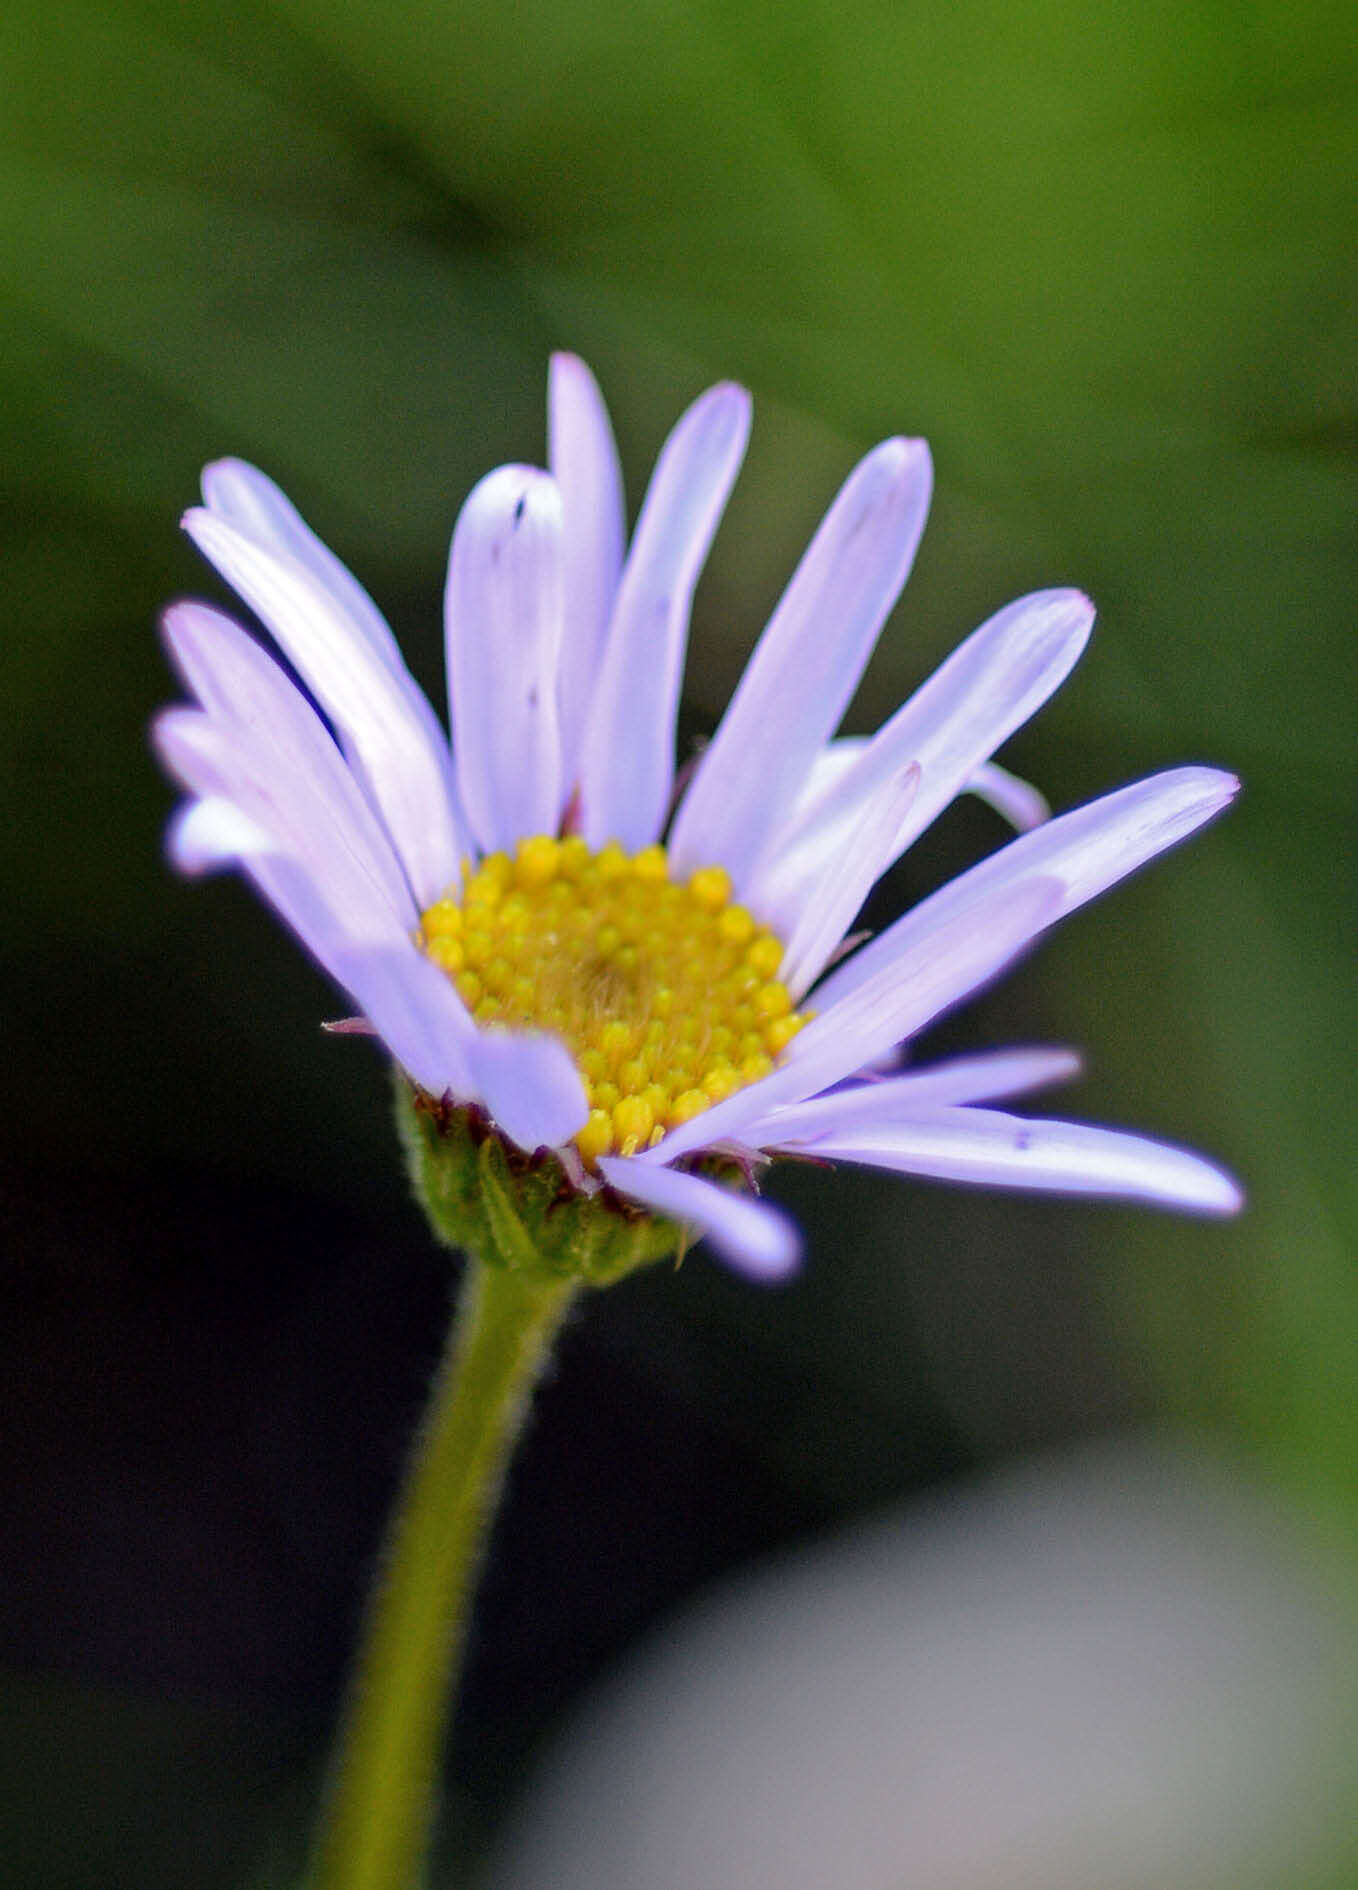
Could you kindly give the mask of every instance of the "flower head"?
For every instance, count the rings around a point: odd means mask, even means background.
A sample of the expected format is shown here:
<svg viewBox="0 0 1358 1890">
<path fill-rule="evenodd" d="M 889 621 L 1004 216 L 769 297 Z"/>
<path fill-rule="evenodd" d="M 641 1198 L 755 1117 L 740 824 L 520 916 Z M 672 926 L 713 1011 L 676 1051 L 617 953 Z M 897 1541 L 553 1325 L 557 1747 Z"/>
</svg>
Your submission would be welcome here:
<svg viewBox="0 0 1358 1890">
<path fill-rule="evenodd" d="M 719 1157 L 751 1171 L 766 1156 L 798 1152 L 964 1182 L 1136 1199 L 1207 1213 L 1232 1212 L 1241 1197 L 1229 1177 L 1191 1152 L 1085 1124 L 1018 1118 L 992 1105 L 1074 1073 L 1065 1050 L 1011 1049 L 907 1069 L 902 1050 L 934 1019 L 991 979 L 1048 926 L 1220 812 L 1238 787 L 1232 776 L 1199 766 L 1165 772 L 1050 820 L 1038 795 L 994 764 L 993 754 L 1069 674 L 1089 635 L 1094 609 L 1078 591 L 1046 590 L 1011 603 L 974 632 L 869 741 L 834 736 L 912 562 L 928 506 L 932 468 L 923 442 L 888 439 L 851 472 L 783 594 L 714 737 L 682 787 L 676 787 L 675 722 L 691 599 L 746 446 L 750 398 L 733 384 L 715 386 L 684 414 L 663 447 L 629 544 L 612 429 L 593 377 L 574 356 L 551 362 L 549 472 L 511 464 L 487 475 L 467 498 L 453 536 L 445 600 L 451 744 L 371 599 L 263 474 L 234 459 L 210 465 L 185 529 L 271 632 L 321 712 L 247 633 L 208 605 L 181 602 L 165 614 L 166 639 L 198 707 L 165 710 L 155 726 L 161 756 L 191 795 L 170 830 L 171 856 L 188 872 L 239 863 L 361 1012 L 423 1098 L 485 1121 L 511 1151 L 551 1150 L 577 1193 L 607 1190 L 644 1210 L 692 1226 L 747 1272 L 777 1276 L 796 1260 L 796 1231 L 776 1209 L 703 1173 Z M 845 957 L 844 941 L 874 882 L 961 791 L 981 793 L 1027 831 Z"/>
</svg>

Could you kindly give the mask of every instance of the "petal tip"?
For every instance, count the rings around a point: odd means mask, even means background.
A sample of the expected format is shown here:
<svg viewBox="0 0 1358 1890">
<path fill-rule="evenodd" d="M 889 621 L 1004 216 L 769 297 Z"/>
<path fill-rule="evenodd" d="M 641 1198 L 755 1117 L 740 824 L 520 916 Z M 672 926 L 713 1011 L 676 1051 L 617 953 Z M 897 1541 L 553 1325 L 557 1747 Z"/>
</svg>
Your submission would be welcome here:
<svg viewBox="0 0 1358 1890">
<path fill-rule="evenodd" d="M 726 422 L 737 434 L 748 430 L 753 410 L 753 395 L 742 383 L 728 380 L 714 384 L 694 404 L 695 410 L 708 415 L 715 415 Z"/>
<path fill-rule="evenodd" d="M 221 547 L 230 543 L 235 536 L 234 527 L 221 514 L 205 505 L 196 505 L 188 508 L 181 514 L 180 526 L 200 551 L 211 560 L 214 556 L 213 547 Z"/>
<path fill-rule="evenodd" d="M 209 506 L 213 506 L 212 489 L 223 480 L 232 478 L 261 479 L 265 477 L 249 462 L 235 455 L 224 455 L 207 462 L 202 468 L 200 480 L 204 501 Z"/>
<path fill-rule="evenodd" d="M 554 350 L 549 357 L 549 383 L 561 380 L 573 381 L 592 390 L 597 387 L 597 380 L 589 366 L 579 354 L 569 350 Z"/>
<path fill-rule="evenodd" d="M 888 491 L 902 487 L 911 488 L 922 482 L 931 486 L 933 470 L 932 456 L 928 443 L 924 438 L 894 435 L 882 441 L 868 453 L 860 464 L 860 469 L 873 469 L 879 477 L 885 476 Z"/>
<path fill-rule="evenodd" d="M 471 490 L 462 509 L 473 516 L 478 513 L 504 513 L 518 526 L 529 511 L 535 514 L 555 515 L 560 513 L 560 492 L 556 479 L 545 469 L 523 462 L 512 462 L 496 468 L 484 475 Z"/>
<path fill-rule="evenodd" d="M 933 475 L 933 460 L 930 445 L 925 437 L 896 435 L 888 439 L 879 450 L 894 465 L 900 476 L 911 479 L 922 479 L 931 483 Z"/>
<path fill-rule="evenodd" d="M 1047 1074 L 1049 1082 L 1060 1083 L 1074 1081 L 1083 1077 L 1086 1069 L 1086 1059 L 1082 1052 L 1073 1048 L 1057 1048 L 1051 1051 Z"/>
<path fill-rule="evenodd" d="M 766 1206 L 763 1219 L 767 1230 L 767 1238 L 756 1248 L 748 1242 L 739 1254 L 728 1248 L 724 1255 L 728 1263 L 756 1283 L 779 1284 L 791 1278 L 800 1270 L 804 1254 L 804 1242 L 799 1228 L 790 1218 Z"/>
<path fill-rule="evenodd" d="M 1239 1214 L 1248 1203 L 1244 1188 L 1230 1173 L 1204 1161 L 1201 1190 L 1196 1201 L 1191 1205 L 1208 1218 L 1227 1219 Z"/>
<path fill-rule="evenodd" d="M 1097 614 L 1095 602 L 1084 590 L 1077 586 L 1055 588 L 1051 593 L 1052 601 L 1069 611 L 1077 624 L 1081 626 L 1086 637 L 1094 622 Z"/>
<path fill-rule="evenodd" d="M 1205 792 L 1219 796 L 1226 800 L 1233 798 L 1239 791 L 1242 785 L 1241 778 L 1232 771 L 1207 764 L 1198 764 L 1187 767 L 1184 772 L 1187 777 L 1203 788 Z"/>
<path fill-rule="evenodd" d="M 1179 778 L 1189 793 L 1188 805 L 1196 814 L 1195 824 L 1200 825 L 1231 805 L 1242 790 L 1242 779 L 1232 771 L 1198 763 L 1179 770 Z"/>
<path fill-rule="evenodd" d="M 787 1279 L 799 1266 L 803 1248 L 801 1230 L 784 1211 L 741 1191 L 729 1189 L 705 1177 L 664 1165 L 654 1168 L 638 1157 L 601 1157 L 598 1165 L 605 1181 L 620 1194 L 695 1230 L 729 1266 L 756 1282 L 771 1284 Z"/>
<path fill-rule="evenodd" d="M 201 609 L 191 599 L 180 598 L 171 601 L 160 612 L 157 621 L 160 636 L 172 659 L 176 659 L 180 642 L 192 633 L 196 610 Z"/>
</svg>

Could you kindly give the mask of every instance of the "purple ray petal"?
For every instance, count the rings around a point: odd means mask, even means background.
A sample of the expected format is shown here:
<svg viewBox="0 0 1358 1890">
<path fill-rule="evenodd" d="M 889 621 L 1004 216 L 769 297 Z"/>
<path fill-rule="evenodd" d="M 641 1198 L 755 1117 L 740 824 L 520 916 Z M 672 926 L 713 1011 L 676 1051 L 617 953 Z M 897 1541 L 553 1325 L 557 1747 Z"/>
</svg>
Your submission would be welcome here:
<svg viewBox="0 0 1358 1890">
<path fill-rule="evenodd" d="M 541 1034 L 518 1034 L 495 1030 L 478 1032 L 472 1055 L 472 1068 L 479 1091 L 489 1111 L 504 1134 L 527 1152 L 564 1143 L 582 1127 L 588 1115 L 588 1105 L 578 1071 L 568 1052 L 557 1039 Z"/>
<path fill-rule="evenodd" d="M 418 917 L 407 882 L 385 831 L 320 717 L 264 650 L 238 624 L 204 604 L 180 603 L 167 609 L 162 623 L 173 661 L 215 723 L 238 733 L 278 782 L 277 793 L 295 804 L 299 820 L 317 818 L 323 826 L 342 824 L 348 847 L 363 859 L 371 876 L 382 884 L 404 923 L 412 929 Z"/>
<path fill-rule="evenodd" d="M 629 1157 L 600 1158 L 599 1168 L 608 1184 L 627 1198 L 668 1217 L 697 1228 L 723 1258 L 744 1275 L 760 1281 L 782 1280 L 795 1270 L 801 1255 L 801 1238 L 795 1226 L 780 1210 L 696 1175 L 661 1166 L 649 1166 Z"/>
<path fill-rule="evenodd" d="M 307 568 L 340 610 L 363 634 L 389 667 L 403 676 L 408 673 L 392 632 L 369 594 L 342 562 L 310 528 L 280 488 L 256 467 L 238 458 L 224 458 L 206 465 L 201 476 L 205 506 L 265 549 L 288 557 Z"/>
<path fill-rule="evenodd" d="M 765 1077 L 676 1128 L 636 1160 L 661 1162 L 721 1140 L 744 1141 L 748 1125 L 763 1118 L 772 1107 L 804 1101 L 877 1061 L 888 1048 L 915 1033 L 998 974 L 1044 925 L 1061 889 L 1056 883 L 1039 881 L 1015 889 L 1002 888 L 979 910 L 882 966 L 876 975 L 838 1004 L 815 1017 L 793 1041 L 781 1066 Z"/>
<path fill-rule="evenodd" d="M 560 489 L 563 513 L 564 613 L 558 696 L 560 717 L 563 792 L 568 798 L 576 782 L 588 710 L 597 679 L 622 568 L 626 531 L 621 469 L 606 406 L 592 373 L 577 356 L 558 352 L 550 363 L 548 401 L 549 468 Z"/>
<path fill-rule="evenodd" d="M 777 837 L 754 873 L 748 903 L 778 930 L 805 896 L 817 862 L 850 844 L 864 810 L 884 782 L 913 760 L 922 768 L 921 788 L 901 828 L 897 851 L 904 850 L 968 784 L 969 779 L 1007 737 L 1034 713 L 1068 675 L 1085 646 L 1093 620 L 1094 608 L 1080 592 L 1056 590 L 1031 595 L 1005 607 L 972 634 L 834 778 L 820 797 L 802 809 Z"/>
<path fill-rule="evenodd" d="M 827 514 L 772 616 L 676 816 L 670 851 L 680 873 L 710 864 L 724 865 L 740 890 L 772 834 L 786 818 L 819 751 L 833 733 L 850 701 L 884 622 L 909 573 L 927 514 L 933 474 L 925 443 L 892 438 L 873 450 L 851 474 Z"/>
<path fill-rule="evenodd" d="M 291 756 L 239 726 L 223 725 L 197 709 L 176 706 L 160 713 L 152 727 L 153 742 L 165 766 L 195 795 L 230 799 L 304 869 L 336 911 L 345 913 L 355 936 L 409 934 L 414 917 L 408 892 L 376 868 L 362 834 L 340 796 L 327 794 L 297 766 Z"/>
<path fill-rule="evenodd" d="M 866 1124 L 818 1138 L 811 1146 L 816 1154 L 956 1182 L 1132 1200 L 1210 1215 L 1231 1215 L 1243 1205 L 1239 1185 L 1221 1169 L 1186 1149 L 1083 1123 L 1024 1119 L 992 1110 L 957 1108 L 874 1126 Z"/>
<path fill-rule="evenodd" d="M 199 548 L 267 624 L 338 730 L 403 864 L 418 904 L 428 904 L 457 878 L 462 850 L 448 788 L 449 768 L 446 747 L 411 705 L 411 698 L 363 632 L 354 626 L 305 566 L 286 556 L 266 551 L 215 513 L 197 508 L 185 515 L 184 526 Z"/>
<path fill-rule="evenodd" d="M 1201 766 L 1163 772 L 1058 817 L 1012 842 L 930 896 L 831 973 L 812 995 L 817 1008 L 830 1008 L 857 989 L 904 948 L 914 949 L 1004 886 L 1016 889 L 1038 877 L 1059 882 L 1062 894 L 1044 923 L 1060 919 L 1196 829 L 1227 807 L 1240 785 L 1233 776 Z"/>
<path fill-rule="evenodd" d="M 182 803 L 172 817 L 166 834 L 166 853 L 179 871 L 195 877 L 238 865 L 243 858 L 270 851 L 269 836 L 232 801 L 221 796 L 212 795 Z"/>
<path fill-rule="evenodd" d="M 587 728 L 581 767 L 581 832 L 592 847 L 614 838 L 633 851 L 658 838 L 673 789 L 675 728 L 679 690 L 693 593 L 744 453 L 750 422 L 750 399 L 745 390 L 727 382 L 706 391 L 680 419 L 660 452 L 624 568 Z"/>
<path fill-rule="evenodd" d="M 996 763 L 989 762 L 976 769 L 966 782 L 964 791 L 985 802 L 1020 834 L 1030 831 L 1051 818 L 1051 808 L 1045 797 L 1035 786 Z"/>
<path fill-rule="evenodd" d="M 553 478 L 536 468 L 513 465 L 497 469 L 479 482 L 462 508 L 453 538 L 445 597 L 445 620 L 454 753 L 461 803 L 475 839 L 484 850 L 510 849 L 521 836 L 556 831 L 563 796 L 556 683 L 562 634 L 562 501 Z"/>
<path fill-rule="evenodd" d="M 823 971 L 876 882 L 896 857 L 898 835 L 920 788 L 921 770 L 913 764 L 882 784 L 862 812 L 850 844 L 841 845 L 824 864 L 816 881 L 808 888 L 798 921 L 792 926 L 779 976 L 796 1003 Z"/>
<path fill-rule="evenodd" d="M 1066 1049 L 1044 1048 L 1006 1050 L 961 1057 L 882 1080 L 851 1084 L 806 1101 L 778 1108 L 744 1130 L 744 1139 L 757 1148 L 772 1148 L 813 1141 L 823 1134 L 848 1132 L 862 1125 L 894 1121 L 944 1106 L 996 1101 L 1074 1078 L 1082 1068 L 1079 1055 Z"/>
<path fill-rule="evenodd" d="M 271 479 L 244 460 L 229 457 L 209 464 L 201 476 L 206 507 L 265 549 L 302 565 L 351 632 L 363 636 L 386 665 L 441 772 L 451 799 L 453 775 L 446 735 L 426 696 L 407 668 L 390 628 L 365 588 L 304 521 L 291 502 Z"/>
</svg>

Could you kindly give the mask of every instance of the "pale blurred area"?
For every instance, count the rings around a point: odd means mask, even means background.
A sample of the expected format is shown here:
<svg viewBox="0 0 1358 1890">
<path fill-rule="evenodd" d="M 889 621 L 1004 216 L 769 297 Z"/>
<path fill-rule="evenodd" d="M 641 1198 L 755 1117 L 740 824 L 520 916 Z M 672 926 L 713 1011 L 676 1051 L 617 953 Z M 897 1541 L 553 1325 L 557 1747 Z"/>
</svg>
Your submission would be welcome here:
<svg viewBox="0 0 1358 1890">
<path fill-rule="evenodd" d="M 1297 1890 L 1358 1883 L 1358 1847 L 1345 1823 L 1354 1806 L 1358 1643 L 1346 1572 L 1301 1525 L 1223 1461 L 1161 1442 L 1131 1442 L 1042 1459 L 929 1504 L 921 1502 L 708 1593 L 652 1638 L 564 1729 L 511 1827 L 489 1890 L 1218 1890 Z"/>
</svg>

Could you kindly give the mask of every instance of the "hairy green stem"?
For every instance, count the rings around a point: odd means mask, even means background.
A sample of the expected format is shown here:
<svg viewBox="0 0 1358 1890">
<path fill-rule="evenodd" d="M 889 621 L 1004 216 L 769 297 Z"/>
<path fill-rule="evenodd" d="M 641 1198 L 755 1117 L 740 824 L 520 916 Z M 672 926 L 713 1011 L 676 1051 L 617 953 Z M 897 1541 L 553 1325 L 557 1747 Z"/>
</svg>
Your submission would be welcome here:
<svg viewBox="0 0 1358 1890">
<path fill-rule="evenodd" d="M 385 1558 L 373 1594 L 310 1880 L 313 1890 L 416 1890 L 420 1886 L 437 1803 L 439 1762 L 476 1578 L 507 1462 L 526 1413 L 528 1399 L 578 1283 L 469 1260 L 460 1303 L 392 1523 Z"/>
</svg>

